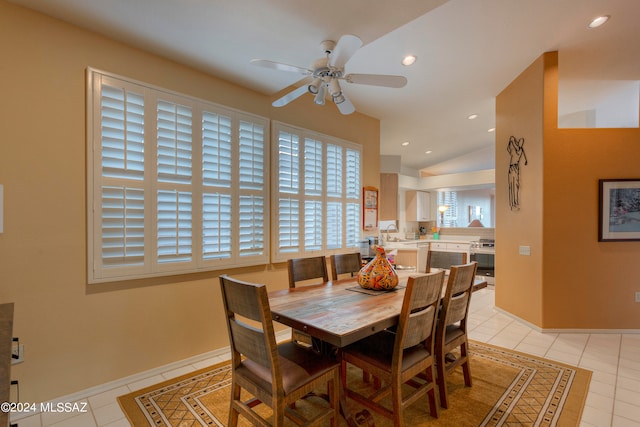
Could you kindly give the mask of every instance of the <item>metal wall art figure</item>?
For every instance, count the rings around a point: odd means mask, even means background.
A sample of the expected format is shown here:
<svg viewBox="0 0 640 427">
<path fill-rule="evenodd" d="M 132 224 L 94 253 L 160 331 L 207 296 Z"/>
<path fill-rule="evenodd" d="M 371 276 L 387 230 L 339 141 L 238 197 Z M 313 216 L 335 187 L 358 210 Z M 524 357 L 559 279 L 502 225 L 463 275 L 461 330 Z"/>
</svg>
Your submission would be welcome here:
<svg viewBox="0 0 640 427">
<path fill-rule="evenodd" d="M 519 210 L 520 171 L 520 163 L 524 157 L 524 165 L 529 164 L 524 149 L 524 138 L 517 139 L 516 137 L 510 136 L 507 148 L 507 151 L 510 156 L 510 160 L 508 174 L 509 198 L 509 203 L 511 210 Z"/>
</svg>

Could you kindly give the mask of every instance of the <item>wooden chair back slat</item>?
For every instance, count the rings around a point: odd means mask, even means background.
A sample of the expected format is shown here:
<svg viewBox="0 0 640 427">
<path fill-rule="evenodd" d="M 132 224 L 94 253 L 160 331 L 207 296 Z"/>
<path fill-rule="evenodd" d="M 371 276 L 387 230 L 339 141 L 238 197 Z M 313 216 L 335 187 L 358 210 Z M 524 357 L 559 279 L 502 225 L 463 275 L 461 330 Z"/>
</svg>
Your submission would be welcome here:
<svg viewBox="0 0 640 427">
<path fill-rule="evenodd" d="M 332 275 L 332 280 L 338 280 L 338 276 L 342 274 L 351 274 L 352 277 L 362 269 L 362 262 L 361 255 L 358 251 L 354 253 L 330 255 L 330 263 Z"/>
<path fill-rule="evenodd" d="M 289 288 L 295 288 L 297 282 L 314 279 L 319 279 L 318 282 L 327 282 L 329 279 L 327 270 L 326 257 L 322 256 L 317 256 L 317 257 L 289 259 L 288 264 Z"/>
<path fill-rule="evenodd" d="M 430 273 L 424 276 L 410 277 L 408 281 L 397 331 L 398 337 L 395 344 L 394 358 L 401 358 L 403 350 L 414 346 L 430 338 L 435 332 L 435 320 L 441 296 L 444 278 L 444 271 L 436 273 Z"/>
<path fill-rule="evenodd" d="M 441 295 L 444 278 L 444 271 L 432 274 L 413 278 L 413 289 L 407 309 L 409 313 L 404 319 L 405 326 L 402 330 L 405 334 L 403 346 L 404 349 L 412 347 L 430 338 L 435 331 L 434 324 L 435 326 L 436 313 Z M 401 329 L 397 329 L 400 334 Z"/>
<path fill-rule="evenodd" d="M 444 269 L 449 269 L 453 265 L 461 265 L 467 263 L 467 252 L 453 252 L 445 251 L 429 250 L 427 254 L 426 271 L 427 273 L 431 272 L 431 268 Z"/>
<path fill-rule="evenodd" d="M 449 304 L 447 312 L 447 316 L 445 320 L 445 325 L 450 325 L 458 322 L 465 318 L 467 308 L 468 304 L 467 304 L 469 297 L 466 293 L 462 294 L 454 297 L 453 296 Z"/>
</svg>

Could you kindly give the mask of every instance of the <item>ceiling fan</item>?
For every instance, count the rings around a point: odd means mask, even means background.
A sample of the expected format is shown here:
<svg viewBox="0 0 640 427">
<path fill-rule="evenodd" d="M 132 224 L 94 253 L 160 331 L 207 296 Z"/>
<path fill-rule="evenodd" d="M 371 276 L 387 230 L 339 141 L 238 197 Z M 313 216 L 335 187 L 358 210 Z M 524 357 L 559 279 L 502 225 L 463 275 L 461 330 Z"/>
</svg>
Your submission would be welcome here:
<svg viewBox="0 0 640 427">
<path fill-rule="evenodd" d="M 350 83 L 396 88 L 404 87 L 408 80 L 403 76 L 368 74 L 344 74 L 344 66 L 348 61 L 362 45 L 361 39 L 354 35 L 343 35 L 337 43 L 330 40 L 323 41 L 321 44 L 325 57 L 319 59 L 314 62 L 310 69 L 263 59 L 254 59 L 250 61 L 252 64 L 282 71 L 293 72 L 313 77 L 311 83 L 303 85 L 278 99 L 271 104 L 275 107 L 282 107 L 308 92 L 315 96 L 314 102 L 319 105 L 324 105 L 326 94 L 329 94 L 341 113 L 346 115 L 354 112 L 355 108 L 352 103 L 344 93 L 340 85 L 340 80 Z"/>
</svg>

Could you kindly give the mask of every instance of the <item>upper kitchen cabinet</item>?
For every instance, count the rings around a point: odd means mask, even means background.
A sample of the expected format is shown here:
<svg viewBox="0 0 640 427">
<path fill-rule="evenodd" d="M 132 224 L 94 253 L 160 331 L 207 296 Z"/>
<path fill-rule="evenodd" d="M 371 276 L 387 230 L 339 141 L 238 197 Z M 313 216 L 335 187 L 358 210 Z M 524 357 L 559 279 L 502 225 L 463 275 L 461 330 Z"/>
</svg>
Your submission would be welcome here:
<svg viewBox="0 0 640 427">
<path fill-rule="evenodd" d="M 394 173 L 380 173 L 379 214 L 379 220 L 398 220 L 398 174 Z"/>
<path fill-rule="evenodd" d="M 430 192 L 410 190 L 406 192 L 406 221 L 423 222 L 432 220 L 431 215 L 431 209 Z"/>
</svg>

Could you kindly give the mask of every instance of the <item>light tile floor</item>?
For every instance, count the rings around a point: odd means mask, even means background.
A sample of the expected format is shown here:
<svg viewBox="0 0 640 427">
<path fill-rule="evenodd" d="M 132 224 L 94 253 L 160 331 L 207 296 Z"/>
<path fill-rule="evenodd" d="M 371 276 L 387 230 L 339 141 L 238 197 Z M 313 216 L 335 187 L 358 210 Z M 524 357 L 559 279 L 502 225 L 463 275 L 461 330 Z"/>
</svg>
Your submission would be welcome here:
<svg viewBox="0 0 640 427">
<path fill-rule="evenodd" d="M 515 319 L 494 310 L 494 290 L 490 287 L 474 293 L 470 310 L 470 337 L 475 340 L 492 344 L 582 367 L 593 371 L 590 387 L 580 427 L 640 427 L 640 334 L 571 334 L 541 333 Z M 18 427 L 128 427 L 129 425 L 116 400 L 117 396 L 220 362 L 224 358 L 213 358 L 141 380 L 88 398 L 89 411 L 82 414 L 43 413 L 19 420 Z"/>
</svg>

